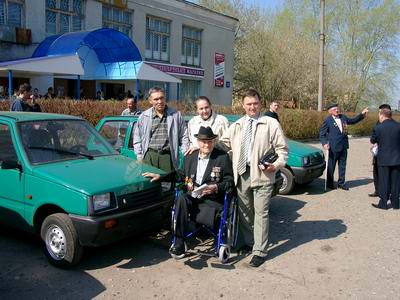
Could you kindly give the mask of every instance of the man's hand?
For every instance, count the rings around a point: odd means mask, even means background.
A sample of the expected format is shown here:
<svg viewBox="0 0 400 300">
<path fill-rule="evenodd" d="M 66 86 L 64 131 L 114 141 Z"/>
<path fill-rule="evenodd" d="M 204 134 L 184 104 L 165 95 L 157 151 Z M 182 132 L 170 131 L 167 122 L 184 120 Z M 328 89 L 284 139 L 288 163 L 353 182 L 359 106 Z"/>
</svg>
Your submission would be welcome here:
<svg viewBox="0 0 400 300">
<path fill-rule="evenodd" d="M 150 182 L 159 181 L 161 177 L 161 175 L 159 174 L 148 172 L 146 172 L 141 175 L 147 178 L 151 178 L 150 181 Z"/>
<path fill-rule="evenodd" d="M 329 148 L 329 144 L 324 144 L 323 147 L 326 151 L 328 151 L 330 147 Z"/>
<path fill-rule="evenodd" d="M 365 118 L 367 116 L 368 112 L 369 112 L 368 107 L 367 107 L 363 109 L 362 113 L 364 116 Z"/>
<path fill-rule="evenodd" d="M 271 173 L 276 171 L 276 169 L 274 165 L 272 164 L 268 164 L 264 167 L 266 168 L 262 171 L 267 172 Z"/>
<path fill-rule="evenodd" d="M 184 156 L 185 156 L 192 154 L 195 150 L 199 149 L 195 147 L 190 147 L 184 154 Z"/>
<path fill-rule="evenodd" d="M 215 194 L 218 192 L 218 188 L 216 184 L 209 184 L 211 185 L 207 185 L 207 186 L 203 191 L 201 195 L 202 197 L 206 195 Z"/>
</svg>

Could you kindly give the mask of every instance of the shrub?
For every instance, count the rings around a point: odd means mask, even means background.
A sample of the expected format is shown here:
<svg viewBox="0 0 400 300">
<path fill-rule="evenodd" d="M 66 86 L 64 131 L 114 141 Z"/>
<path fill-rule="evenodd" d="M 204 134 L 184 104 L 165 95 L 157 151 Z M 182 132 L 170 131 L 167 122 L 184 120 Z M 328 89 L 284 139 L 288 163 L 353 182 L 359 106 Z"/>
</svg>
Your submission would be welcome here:
<svg viewBox="0 0 400 300">
<path fill-rule="evenodd" d="M 45 112 L 79 116 L 87 120 L 95 126 L 102 117 L 109 115 L 119 115 L 126 107 L 125 101 L 113 101 L 109 100 L 101 101 L 84 100 L 80 101 L 73 100 L 54 99 L 50 100 L 38 100 L 43 112 Z M 319 137 L 319 130 L 322 123 L 327 114 L 326 112 L 320 112 L 309 110 L 305 110 L 283 109 L 280 113 L 280 118 L 282 127 L 285 133 L 289 138 L 296 139 L 315 139 Z M 370 135 L 373 127 L 377 121 L 377 112 L 371 112 L 365 120 L 355 125 L 349 126 L 349 134 L 357 136 Z M 224 114 L 243 114 L 243 110 L 240 104 L 235 103 L 232 107 L 213 105 L 214 111 Z M 185 115 L 195 114 L 194 106 L 191 103 L 171 101 L 169 105 L 178 109 Z M 9 102 L 3 99 L 0 103 L 0 111 L 9 111 Z M 144 110 L 150 107 L 149 101 L 139 101 L 138 108 Z M 400 114 L 395 114 L 393 118 L 400 120 Z M 355 114 L 349 113 L 348 116 L 351 117 Z"/>
</svg>

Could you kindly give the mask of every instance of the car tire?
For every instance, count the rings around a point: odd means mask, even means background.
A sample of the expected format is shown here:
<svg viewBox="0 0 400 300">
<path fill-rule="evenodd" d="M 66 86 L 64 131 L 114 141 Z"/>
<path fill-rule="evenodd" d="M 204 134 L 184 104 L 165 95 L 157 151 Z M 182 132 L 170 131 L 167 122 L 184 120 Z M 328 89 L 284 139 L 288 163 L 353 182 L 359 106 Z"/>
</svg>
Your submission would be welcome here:
<svg viewBox="0 0 400 300">
<path fill-rule="evenodd" d="M 69 268 L 77 264 L 80 260 L 83 253 L 83 249 L 78 240 L 76 231 L 68 215 L 61 213 L 57 213 L 48 216 L 41 225 L 41 236 L 43 243 L 44 252 L 46 257 L 52 265 L 61 268 Z"/>
<path fill-rule="evenodd" d="M 294 177 L 292 173 L 289 169 L 285 168 L 284 168 L 282 169 L 281 170 L 281 176 L 283 177 L 283 181 L 282 186 L 279 191 L 279 194 L 283 195 L 287 195 L 288 194 L 293 190 L 294 186 Z"/>
</svg>

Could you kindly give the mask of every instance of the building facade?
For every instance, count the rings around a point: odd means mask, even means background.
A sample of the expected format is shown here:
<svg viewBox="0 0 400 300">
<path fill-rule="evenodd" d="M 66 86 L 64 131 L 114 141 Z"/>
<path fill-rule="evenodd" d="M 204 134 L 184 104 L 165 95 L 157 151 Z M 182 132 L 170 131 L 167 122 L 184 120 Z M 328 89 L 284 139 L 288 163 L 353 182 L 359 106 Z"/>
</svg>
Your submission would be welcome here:
<svg viewBox="0 0 400 300">
<path fill-rule="evenodd" d="M 144 93 L 152 86 L 157 85 L 165 87 L 170 100 L 190 100 L 200 95 L 207 95 L 217 104 L 230 105 L 232 92 L 234 55 L 233 51 L 234 39 L 238 20 L 184 0 L 0 0 L 0 61 L 30 57 L 38 45 L 48 36 L 83 30 L 91 30 L 104 27 L 119 30 L 131 38 L 140 51 L 143 59 L 149 65 L 183 80 L 181 84 L 165 83 L 146 81 L 140 82 L 140 90 Z M 86 95 L 92 97 L 99 89 L 108 96 L 113 96 L 120 91 L 136 90 L 136 82 L 122 81 L 82 82 Z M 62 78 L 55 78 L 43 76 L 34 78 L 27 75 L 27 78 L 15 78 L 15 86 L 28 79 L 32 85 L 38 87 L 41 93 L 45 93 L 48 86 L 54 86 L 57 93 L 57 86 L 63 86 L 63 95 L 68 95 Z M 6 86 L 6 78 L 0 78 L 0 86 Z"/>
</svg>

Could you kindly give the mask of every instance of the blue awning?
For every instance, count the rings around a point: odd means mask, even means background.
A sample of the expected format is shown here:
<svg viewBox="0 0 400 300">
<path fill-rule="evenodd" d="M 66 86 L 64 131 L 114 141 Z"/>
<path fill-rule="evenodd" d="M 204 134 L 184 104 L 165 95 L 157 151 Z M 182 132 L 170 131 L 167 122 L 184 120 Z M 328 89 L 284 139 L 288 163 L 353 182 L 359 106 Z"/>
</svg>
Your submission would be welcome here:
<svg viewBox="0 0 400 300">
<path fill-rule="evenodd" d="M 116 30 L 108 28 L 103 28 L 90 31 L 83 31 L 67 33 L 60 35 L 56 35 L 50 36 L 40 43 L 31 57 L 41 57 L 53 55 L 65 55 L 76 54 L 81 47 L 88 47 L 96 53 L 99 62 L 106 63 L 133 61 L 141 61 L 142 59 L 141 55 L 138 49 L 131 39 L 126 35 Z"/>
</svg>

